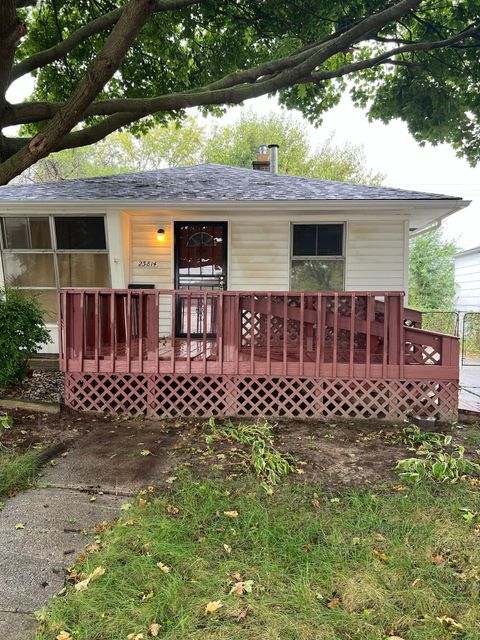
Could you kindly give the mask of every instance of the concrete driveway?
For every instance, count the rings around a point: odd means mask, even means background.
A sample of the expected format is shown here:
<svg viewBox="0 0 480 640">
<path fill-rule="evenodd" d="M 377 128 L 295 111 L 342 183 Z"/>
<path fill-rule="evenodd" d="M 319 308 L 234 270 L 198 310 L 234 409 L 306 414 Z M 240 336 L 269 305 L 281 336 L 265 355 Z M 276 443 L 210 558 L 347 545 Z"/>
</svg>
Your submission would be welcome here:
<svg viewBox="0 0 480 640">
<path fill-rule="evenodd" d="M 41 479 L 42 488 L 28 490 L 6 501 L 4 508 L 0 512 L 0 639 L 5 640 L 25 640 L 33 635 L 35 622 L 32 614 L 63 588 L 66 567 L 73 564 L 87 542 L 84 531 L 92 532 L 93 527 L 101 521 L 114 519 L 123 503 L 144 487 L 160 485 L 176 466 L 175 451 L 177 440 L 181 438 L 179 429 L 168 429 L 162 423 L 129 422 L 99 424 L 88 433 L 78 439 L 66 454 L 58 458 L 53 466 L 48 465 Z"/>
</svg>

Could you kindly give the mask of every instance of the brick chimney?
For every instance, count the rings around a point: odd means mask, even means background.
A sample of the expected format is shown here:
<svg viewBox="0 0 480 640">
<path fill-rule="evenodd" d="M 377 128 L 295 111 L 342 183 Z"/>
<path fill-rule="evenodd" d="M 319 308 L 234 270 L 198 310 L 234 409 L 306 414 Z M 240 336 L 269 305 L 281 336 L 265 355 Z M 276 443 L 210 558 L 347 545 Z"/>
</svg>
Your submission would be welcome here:
<svg viewBox="0 0 480 640">
<path fill-rule="evenodd" d="M 256 158 L 252 163 L 253 169 L 259 171 L 270 172 L 270 157 L 266 145 L 261 145 L 257 154 L 256 153 Z"/>
</svg>

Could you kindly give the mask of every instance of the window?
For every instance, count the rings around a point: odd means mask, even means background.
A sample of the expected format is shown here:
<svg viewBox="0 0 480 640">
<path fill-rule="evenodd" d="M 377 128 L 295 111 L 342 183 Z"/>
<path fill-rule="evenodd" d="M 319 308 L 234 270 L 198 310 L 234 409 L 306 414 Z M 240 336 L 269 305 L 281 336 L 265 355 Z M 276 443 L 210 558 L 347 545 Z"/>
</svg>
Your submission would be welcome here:
<svg viewBox="0 0 480 640">
<path fill-rule="evenodd" d="M 20 288 L 28 295 L 36 295 L 45 310 L 45 320 L 56 321 L 56 289 L 63 287 L 110 287 L 110 280 L 104 216 L 85 216 L 81 217 L 67 216 L 6 216 L 0 219 L 2 259 L 4 275 L 6 285 Z"/>
<path fill-rule="evenodd" d="M 291 288 L 296 291 L 312 291 L 343 290 L 344 286 L 344 224 L 293 224 L 292 243 Z"/>
</svg>

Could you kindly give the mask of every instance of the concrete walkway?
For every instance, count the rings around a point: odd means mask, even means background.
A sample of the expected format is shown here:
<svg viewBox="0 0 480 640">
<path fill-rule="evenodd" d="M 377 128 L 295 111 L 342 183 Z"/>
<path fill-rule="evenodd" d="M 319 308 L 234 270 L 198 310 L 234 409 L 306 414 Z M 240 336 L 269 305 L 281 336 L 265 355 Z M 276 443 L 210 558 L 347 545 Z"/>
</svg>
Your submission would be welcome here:
<svg viewBox="0 0 480 640">
<path fill-rule="evenodd" d="M 35 621 L 32 614 L 63 588 L 66 567 L 72 565 L 88 541 L 84 531 L 90 532 L 98 522 L 111 520 L 118 515 L 120 506 L 145 486 L 158 485 L 175 467 L 174 456 L 166 456 L 165 452 L 178 438 L 178 433 L 169 433 L 158 424 L 148 423 L 143 425 L 124 423 L 112 428 L 99 426 L 77 441 L 66 457 L 59 458 L 56 465 L 47 467 L 41 481 L 48 484 L 49 488 L 31 489 L 5 501 L 5 506 L 0 512 L 0 640 L 27 640 L 33 636 Z M 147 458 L 139 453 L 148 449 L 151 453 Z M 16 528 L 20 523 L 25 528 Z"/>
</svg>

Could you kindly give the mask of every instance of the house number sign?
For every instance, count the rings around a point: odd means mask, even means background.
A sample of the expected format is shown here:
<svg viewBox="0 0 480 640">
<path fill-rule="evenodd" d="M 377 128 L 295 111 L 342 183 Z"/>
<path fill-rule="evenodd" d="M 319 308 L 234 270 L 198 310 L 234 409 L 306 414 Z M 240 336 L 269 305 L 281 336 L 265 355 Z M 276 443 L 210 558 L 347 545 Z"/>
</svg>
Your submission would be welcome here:
<svg viewBox="0 0 480 640">
<path fill-rule="evenodd" d="M 139 260 L 137 263 L 137 267 L 142 268 L 157 268 L 161 265 L 159 265 L 159 261 L 155 260 Z"/>
</svg>

